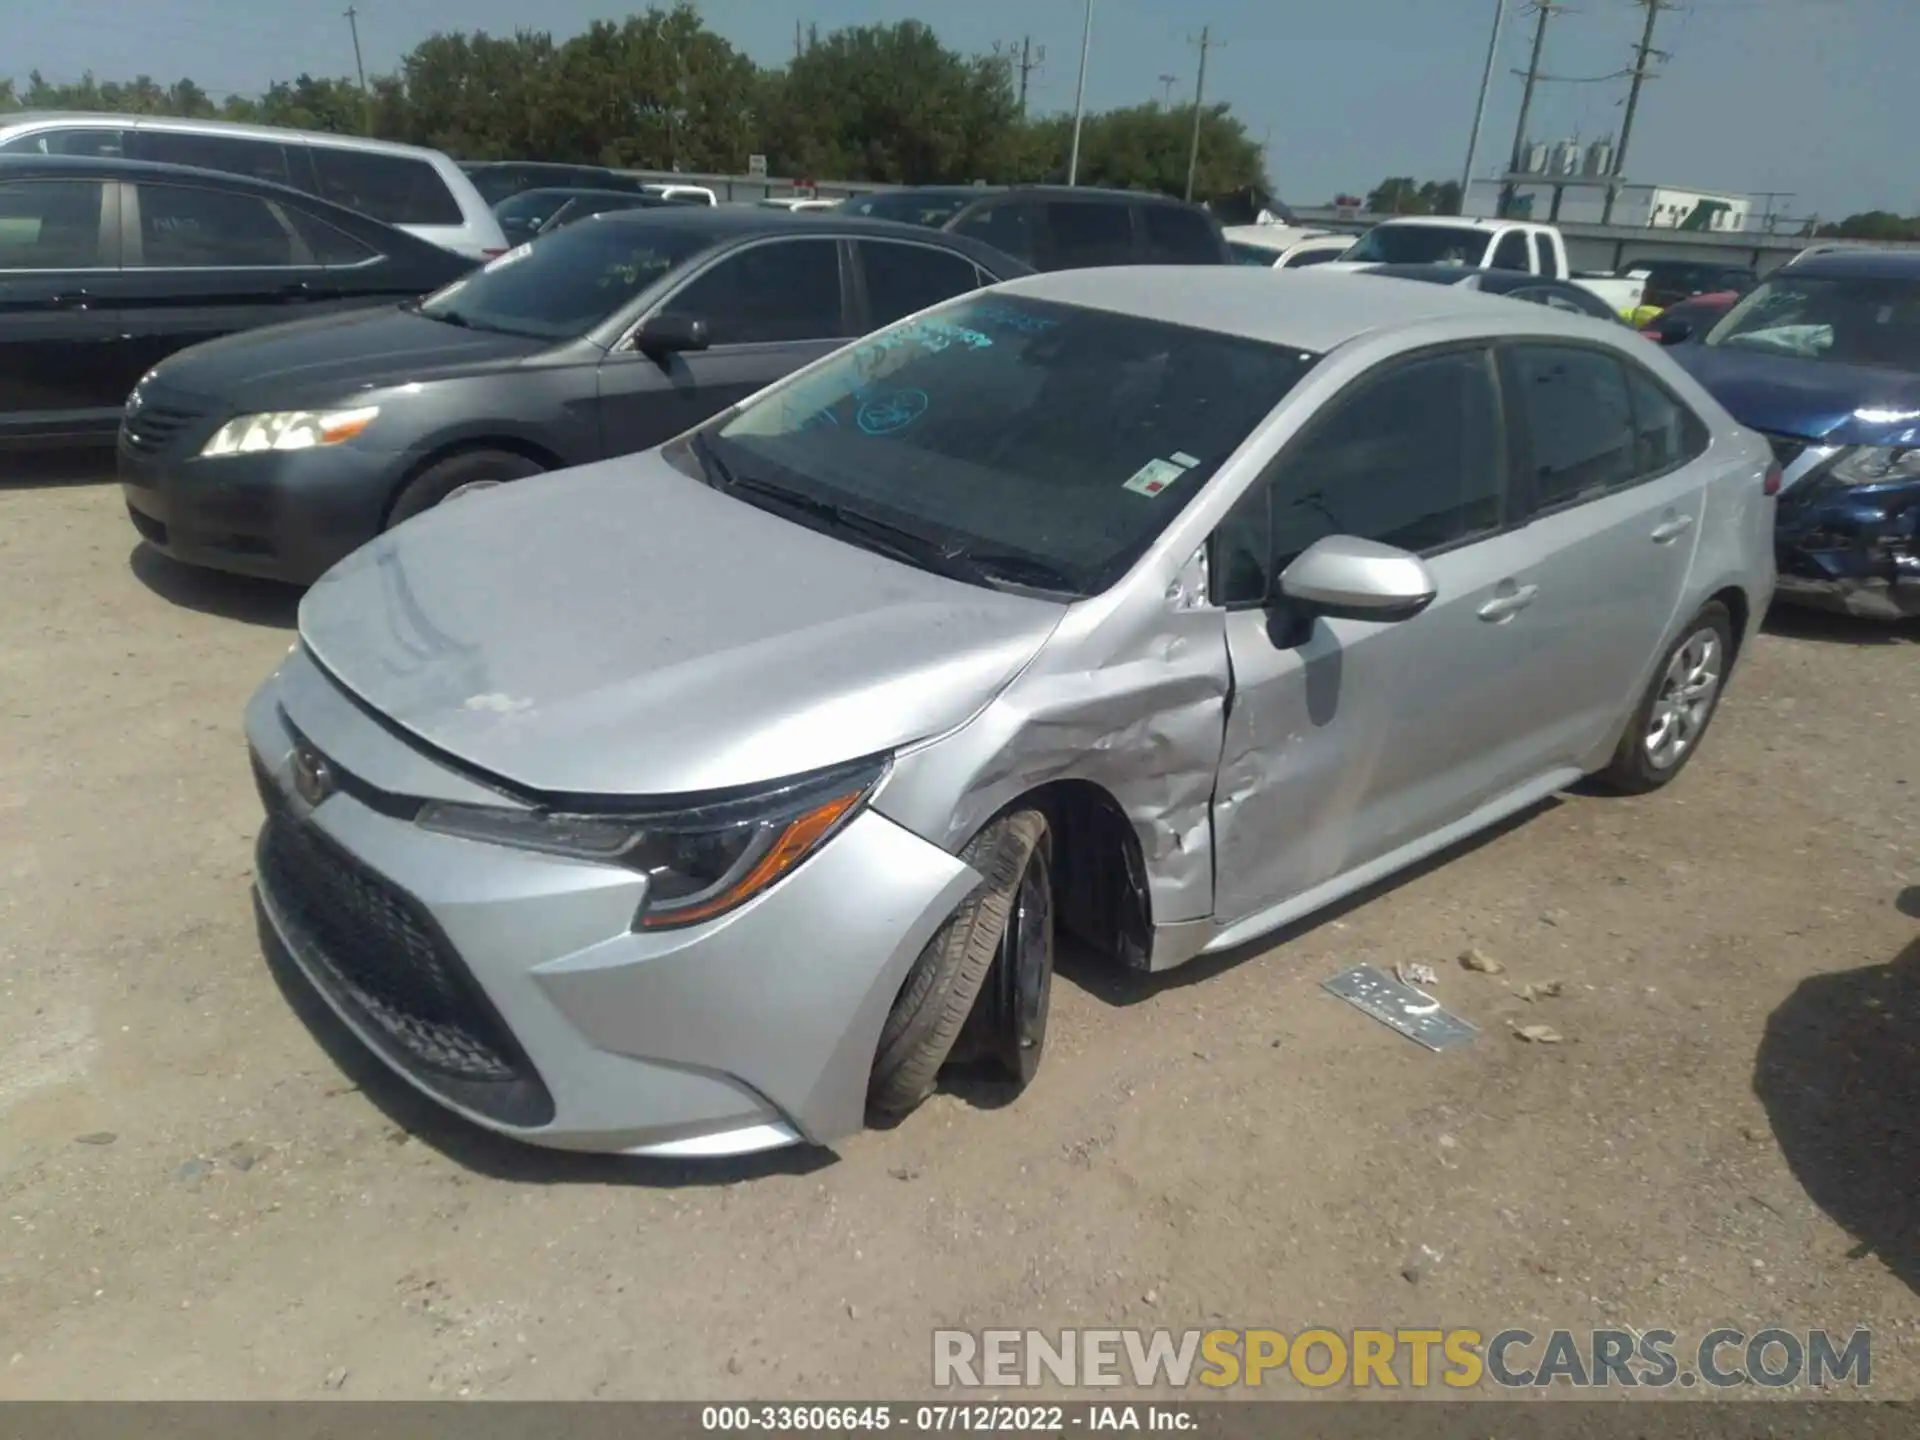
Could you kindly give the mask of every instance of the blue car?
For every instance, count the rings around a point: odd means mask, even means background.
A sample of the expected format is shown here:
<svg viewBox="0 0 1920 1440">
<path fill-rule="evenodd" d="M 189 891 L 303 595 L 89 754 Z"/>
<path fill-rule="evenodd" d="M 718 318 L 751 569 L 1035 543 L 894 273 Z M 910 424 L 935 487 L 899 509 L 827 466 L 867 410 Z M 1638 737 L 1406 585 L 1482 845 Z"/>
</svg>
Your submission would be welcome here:
<svg viewBox="0 0 1920 1440">
<path fill-rule="evenodd" d="M 1784 472 L 1776 529 L 1779 598 L 1871 618 L 1896 619 L 1920 615 L 1920 252 L 1862 251 L 1815 256 L 1777 271 L 1697 340 L 1669 350 L 1740 422 L 1767 435 Z"/>
</svg>

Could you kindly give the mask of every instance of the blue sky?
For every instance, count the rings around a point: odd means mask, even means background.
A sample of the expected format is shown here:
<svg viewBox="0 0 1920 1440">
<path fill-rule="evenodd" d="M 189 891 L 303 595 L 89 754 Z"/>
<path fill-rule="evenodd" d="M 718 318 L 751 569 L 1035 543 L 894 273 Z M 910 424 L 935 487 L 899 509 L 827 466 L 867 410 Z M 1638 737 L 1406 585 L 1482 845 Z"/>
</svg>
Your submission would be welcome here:
<svg viewBox="0 0 1920 1440">
<path fill-rule="evenodd" d="M 1209 62 L 1208 95 L 1231 103 L 1256 137 L 1270 138 L 1270 168 L 1285 199 L 1318 204 L 1340 190 L 1363 191 L 1391 173 L 1444 180 L 1460 174 L 1494 3 L 1490 0 L 1096 0 L 1087 103 L 1100 108 L 1162 95 L 1161 74 L 1176 74 L 1172 98 L 1190 97 L 1197 54 L 1188 38 L 1209 22 L 1221 44 Z M 1920 0 L 1691 0 L 1661 17 L 1655 43 L 1673 56 L 1644 95 L 1627 168 L 1630 180 L 1689 188 L 1796 192 L 1777 208 L 1829 217 L 1873 207 L 1920 213 L 1920 164 L 1915 163 L 1912 78 L 1920 61 Z M 301 70 L 348 76 L 354 64 L 343 0 L 280 0 L 5 0 L 6 61 L 21 79 L 34 65 L 54 79 L 189 76 L 212 90 L 255 91 Z M 1085 0 L 977 0 L 937 7 L 894 0 L 701 0 L 709 24 L 764 63 L 790 55 L 795 21 L 832 27 L 913 17 L 929 20 L 949 43 L 969 51 L 1030 38 L 1047 53 L 1029 96 L 1037 110 L 1071 108 Z M 639 7 L 603 0 L 357 0 L 368 72 L 386 69 L 432 30 L 544 28 L 562 39 L 596 18 L 621 16 Z M 1629 0 L 1578 0 L 1548 26 L 1546 74 L 1597 77 L 1626 67 L 1644 14 Z M 1617 127 L 1626 83 L 1543 85 L 1535 105 L 1538 138 L 1595 137 Z M 1478 170 L 1505 156 L 1511 138 L 1531 21 L 1512 0 Z"/>
</svg>

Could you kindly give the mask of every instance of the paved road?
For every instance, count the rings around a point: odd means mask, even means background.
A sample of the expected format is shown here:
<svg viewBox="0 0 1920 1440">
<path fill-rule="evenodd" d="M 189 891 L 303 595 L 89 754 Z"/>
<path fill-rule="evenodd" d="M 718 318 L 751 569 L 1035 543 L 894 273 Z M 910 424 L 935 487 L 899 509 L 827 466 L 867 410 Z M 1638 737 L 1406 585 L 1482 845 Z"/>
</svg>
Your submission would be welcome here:
<svg viewBox="0 0 1920 1440">
<path fill-rule="evenodd" d="M 821 1396 L 924 1392 L 932 1327 L 1145 1325 L 1651 1327 L 1873 1327 L 1875 1391 L 1920 1395 L 1920 888 L 1920 634 L 1802 620 L 1760 639 L 1697 765 L 1666 794 L 1628 801 L 1575 796 L 1262 952 L 1143 988 L 1078 971 L 1057 997 L 1054 1044 L 1035 1090 L 1009 1110 L 945 1094 L 901 1127 L 819 1153 L 704 1170 L 559 1157 L 495 1143 L 438 1120 L 292 1003 L 262 961 L 247 895 L 256 812 L 238 726 L 243 699 L 288 646 L 294 598 L 274 588 L 188 573 L 136 548 L 116 492 L 81 471 L 0 491 L 0 1396 Z M 1321 978 L 1361 958 L 1436 964 L 1443 997 L 1484 1031 L 1469 1049 L 1431 1056 L 1318 991 Z M 1469 974 L 1453 962 L 1470 945 L 1505 961 L 1504 975 Z M 1510 1026 L 1550 1022 L 1563 1044 L 1521 1044 Z M 1551 979 L 1563 993 L 1528 1004 L 1518 987 Z"/>
</svg>

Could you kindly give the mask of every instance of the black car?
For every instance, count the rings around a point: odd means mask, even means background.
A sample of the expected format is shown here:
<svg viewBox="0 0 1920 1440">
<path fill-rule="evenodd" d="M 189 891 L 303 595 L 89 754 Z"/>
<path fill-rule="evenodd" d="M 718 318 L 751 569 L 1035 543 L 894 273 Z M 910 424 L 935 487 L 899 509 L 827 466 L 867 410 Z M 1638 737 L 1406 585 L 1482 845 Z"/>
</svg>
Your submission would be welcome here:
<svg viewBox="0 0 1920 1440">
<path fill-rule="evenodd" d="M 509 244 L 521 244 L 550 227 L 559 228 L 554 222 L 567 223 L 591 214 L 614 210 L 662 207 L 674 202 L 637 192 L 569 187 L 533 189 L 516 193 L 494 207 L 494 213 Z"/>
<path fill-rule="evenodd" d="M 0 156 L 0 447 L 111 441 L 128 394 L 143 373 L 184 346 L 295 317 L 379 305 L 439 289 L 476 263 L 409 234 L 303 192 L 224 173 L 111 159 Z"/>
<path fill-rule="evenodd" d="M 558 163 L 518 161 L 465 162 L 461 166 L 487 205 L 496 207 L 503 201 L 524 191 L 537 188 L 584 188 L 638 192 L 641 184 L 639 180 L 607 167 Z"/>
<path fill-rule="evenodd" d="M 1602 298 L 1574 283 L 1521 271 L 1477 268 L 1442 264 L 1389 264 L 1366 267 L 1357 273 L 1390 278 L 1448 285 L 1465 285 L 1487 294 L 1496 294 L 1620 324 L 1625 322 Z"/>
<path fill-rule="evenodd" d="M 1134 264 L 1227 264 L 1233 261 L 1216 219 L 1201 207 L 1153 193 L 1080 187 L 1038 186 L 912 187 L 851 197 L 840 207 L 846 214 L 919 225 L 972 238 L 1015 256 L 1042 271 Z"/>
<path fill-rule="evenodd" d="M 1633 261 L 1621 268 L 1621 275 L 1646 275 L 1642 305 L 1665 308 L 1700 295 L 1724 292 L 1744 294 L 1759 282 L 1754 269 L 1711 262 L 1660 259 Z"/>
<path fill-rule="evenodd" d="M 520 247 L 420 302 L 308 321 L 201 346 L 158 367 L 129 398 L 119 440 L 119 473 L 134 526 L 149 543 L 177 559 L 214 568 L 307 583 L 378 532 L 457 493 L 658 445 L 857 336 L 938 301 L 1032 270 L 1020 262 L 963 237 L 841 216 L 754 208 L 670 206 L 596 215 Z"/>
</svg>

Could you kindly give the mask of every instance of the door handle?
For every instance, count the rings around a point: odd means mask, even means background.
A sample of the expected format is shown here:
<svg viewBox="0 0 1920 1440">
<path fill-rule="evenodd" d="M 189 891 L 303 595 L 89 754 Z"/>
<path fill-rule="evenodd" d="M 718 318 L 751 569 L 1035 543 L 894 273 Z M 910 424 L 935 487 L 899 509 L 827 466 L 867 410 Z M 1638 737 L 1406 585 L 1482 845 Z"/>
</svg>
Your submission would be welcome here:
<svg viewBox="0 0 1920 1440">
<path fill-rule="evenodd" d="M 1499 594 L 1478 609 L 1477 614 L 1481 619 L 1496 623 L 1510 618 L 1531 604 L 1538 592 L 1538 586 L 1530 584 L 1516 588 L 1505 594 Z"/>
<path fill-rule="evenodd" d="M 1686 532 L 1693 525 L 1693 517 L 1689 515 L 1677 515 L 1664 520 L 1651 533 L 1651 537 L 1655 543 L 1664 544 L 1669 542 Z"/>
</svg>

